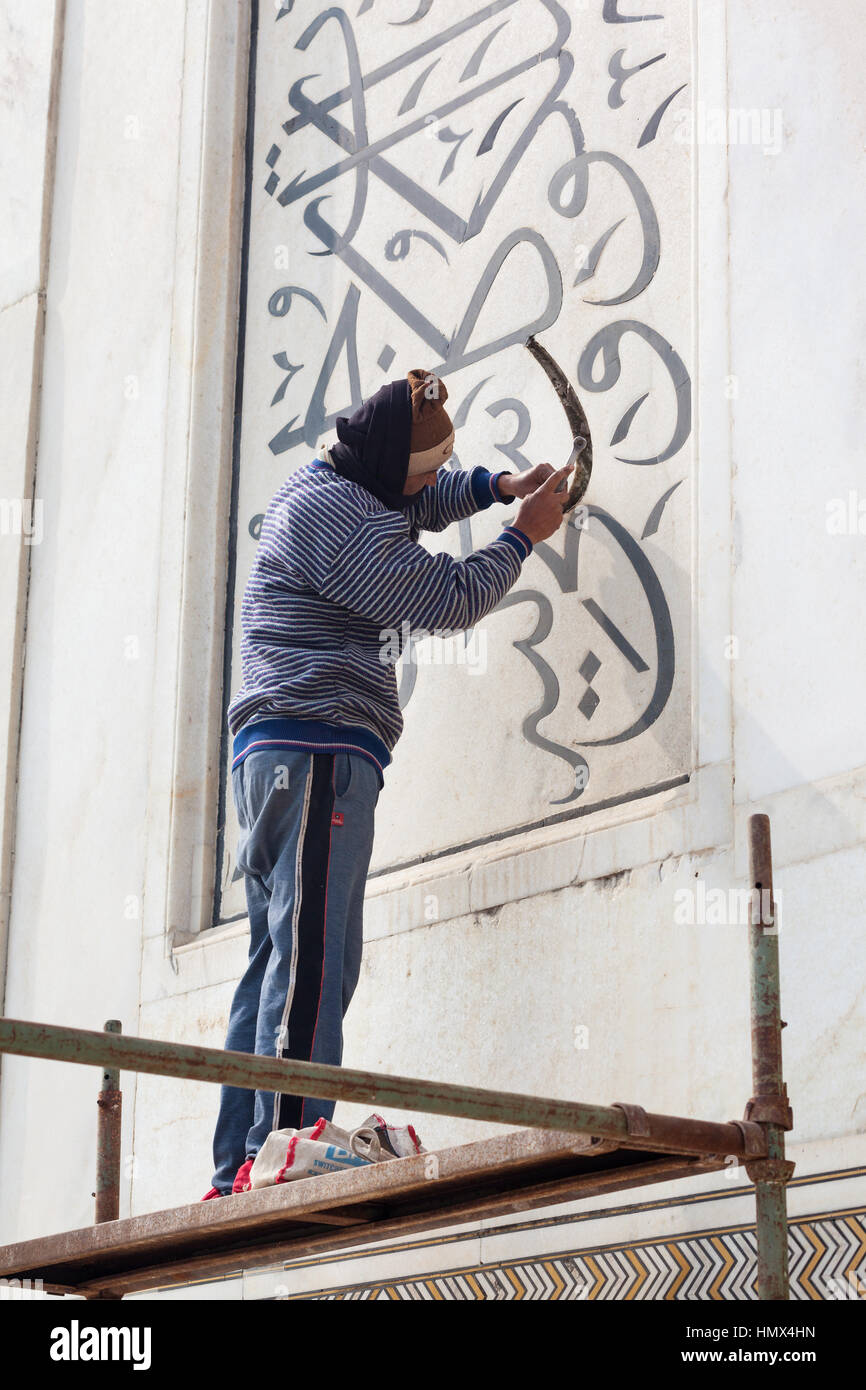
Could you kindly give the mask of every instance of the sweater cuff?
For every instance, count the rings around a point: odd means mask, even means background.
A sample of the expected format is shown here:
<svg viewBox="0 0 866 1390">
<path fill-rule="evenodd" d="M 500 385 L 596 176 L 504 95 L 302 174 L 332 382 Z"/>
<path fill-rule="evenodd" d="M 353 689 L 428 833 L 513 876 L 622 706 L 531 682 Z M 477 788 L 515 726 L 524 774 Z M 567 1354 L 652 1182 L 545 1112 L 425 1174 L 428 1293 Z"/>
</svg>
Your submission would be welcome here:
<svg viewBox="0 0 866 1390">
<path fill-rule="evenodd" d="M 522 560 L 526 559 L 533 550 L 533 543 L 523 531 L 512 525 L 504 526 L 499 537 L 509 542 L 519 553 Z"/>
<path fill-rule="evenodd" d="M 471 480 L 472 493 L 477 506 L 478 510 L 484 510 L 490 507 L 494 501 L 503 502 L 513 500 L 502 497 L 499 492 L 496 481 L 506 470 L 501 470 L 496 473 L 491 473 L 479 465 L 472 469 Z"/>
<path fill-rule="evenodd" d="M 510 496 L 504 496 L 499 489 L 499 479 L 503 476 L 511 476 L 510 470 L 499 470 L 491 475 L 491 489 L 495 494 L 497 500 L 502 503 L 512 503 L 515 499 Z"/>
</svg>

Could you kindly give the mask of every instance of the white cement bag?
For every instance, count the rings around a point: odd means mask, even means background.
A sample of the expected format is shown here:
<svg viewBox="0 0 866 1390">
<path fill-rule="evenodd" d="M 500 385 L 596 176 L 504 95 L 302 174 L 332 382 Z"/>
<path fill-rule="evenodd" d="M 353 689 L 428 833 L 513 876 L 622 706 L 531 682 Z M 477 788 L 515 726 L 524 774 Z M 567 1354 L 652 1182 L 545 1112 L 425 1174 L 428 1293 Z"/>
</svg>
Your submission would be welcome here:
<svg viewBox="0 0 866 1390">
<path fill-rule="evenodd" d="M 300 1130 L 291 1128 L 272 1132 L 266 1139 L 253 1164 L 250 1174 L 250 1184 L 253 1189 L 306 1177 L 345 1170 L 378 1161 L 380 1146 L 376 1132 L 360 1127 L 351 1133 L 334 1126 L 322 1118 L 313 1125 Z"/>
<path fill-rule="evenodd" d="M 416 1154 L 426 1152 L 414 1127 L 410 1125 L 401 1127 L 388 1124 L 382 1115 L 373 1112 L 363 1123 L 361 1129 L 373 1129 L 379 1138 L 383 1158 L 412 1156 Z"/>
<path fill-rule="evenodd" d="M 381 1115 L 372 1115 L 369 1121 L 349 1132 L 321 1118 L 313 1126 L 273 1131 L 266 1139 L 253 1164 L 250 1174 L 250 1187 L 254 1189 L 307 1177 L 345 1170 L 425 1151 L 412 1126 L 404 1127 L 389 1126 Z"/>
</svg>

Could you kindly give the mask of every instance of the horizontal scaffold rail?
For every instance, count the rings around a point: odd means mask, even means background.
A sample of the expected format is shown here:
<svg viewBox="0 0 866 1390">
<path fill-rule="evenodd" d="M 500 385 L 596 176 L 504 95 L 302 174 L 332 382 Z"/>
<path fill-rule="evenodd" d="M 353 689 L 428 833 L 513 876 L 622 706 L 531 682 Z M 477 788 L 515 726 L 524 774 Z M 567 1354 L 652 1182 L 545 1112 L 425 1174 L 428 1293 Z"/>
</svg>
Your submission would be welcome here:
<svg viewBox="0 0 866 1390">
<path fill-rule="evenodd" d="M 0 1052 L 78 1064 L 119 1069 L 267 1091 L 378 1104 L 488 1122 L 575 1133 L 627 1142 L 629 1148 L 680 1154 L 717 1154 L 746 1160 L 767 1155 L 766 1140 L 761 1125 L 744 1121 L 723 1123 L 643 1112 L 639 1106 L 605 1106 L 364 1071 L 338 1066 L 267 1057 L 192 1045 L 9 1019 L 0 1019 Z"/>
</svg>

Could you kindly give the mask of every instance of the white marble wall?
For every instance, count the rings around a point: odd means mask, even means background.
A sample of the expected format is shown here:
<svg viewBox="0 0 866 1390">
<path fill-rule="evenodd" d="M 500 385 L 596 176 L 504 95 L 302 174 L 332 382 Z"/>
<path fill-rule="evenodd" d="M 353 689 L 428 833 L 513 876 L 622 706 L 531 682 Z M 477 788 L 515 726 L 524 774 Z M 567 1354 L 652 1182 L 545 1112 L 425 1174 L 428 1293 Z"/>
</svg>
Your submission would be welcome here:
<svg viewBox="0 0 866 1390">
<path fill-rule="evenodd" d="M 163 469 L 185 466 L 163 454 L 176 232 L 177 156 L 184 30 L 183 6 L 140 3 L 122 7 L 80 2 L 67 5 L 60 83 L 45 314 L 36 486 L 44 507 L 44 536 L 30 554 L 10 937 L 4 1011 L 11 1016 L 95 1028 L 117 1016 L 132 1033 L 137 1027 L 154 688 L 153 650 L 158 596 Z M 5 1237 L 91 1221 L 98 1071 L 7 1057 L 2 1067 L 0 1169 Z M 23 72 L 47 59 L 46 6 L 16 6 Z M 6 151 L 14 187 L 29 173 L 29 140 Z M 124 1143 L 129 1149 L 134 1123 L 135 1080 L 125 1077 Z M 146 51 L 159 52 L 159 63 L 141 62 Z"/>
<path fill-rule="evenodd" d="M 648 800 L 370 881 L 363 974 L 346 1026 L 346 1059 L 359 1066 L 605 1102 L 619 1099 L 720 1120 L 739 1117 L 750 1092 L 746 928 L 733 922 L 678 922 L 679 891 L 743 886 L 748 813 L 770 813 L 780 905 L 785 1067 L 796 1119 L 792 1156 L 817 1152 L 824 1172 L 848 1162 L 844 1143 L 863 1126 L 864 776 L 860 586 L 864 536 L 827 531 L 827 502 L 864 486 L 858 423 L 863 391 L 856 364 L 863 303 L 854 238 L 862 212 L 862 47 L 849 5 L 702 3 L 691 11 L 693 103 L 782 112 L 780 146 L 719 144 L 699 129 L 693 152 L 690 355 L 695 386 L 690 783 Z M 37 467 L 46 534 L 31 550 L 6 1014 L 97 1028 L 111 1015 L 142 1035 L 219 1044 L 246 948 L 243 923 L 204 934 L 216 771 L 219 536 L 224 535 L 232 345 L 226 286 L 237 269 L 235 227 L 219 195 L 221 168 L 237 194 L 238 140 L 227 139 L 212 92 L 241 107 L 242 40 L 225 19 L 207 48 L 206 6 L 69 4 L 63 58 Z M 90 1221 L 98 1074 L 90 1070 L 5 1058 L 0 1091 L 0 1240 L 21 1238 Z M 208 1185 L 215 1088 L 125 1075 L 124 1210 L 143 1211 L 199 1197 Z M 415 1114 L 427 1146 L 491 1131 L 489 1127 Z M 3 375 L 2 406 L 23 460 L 27 426 Z M 6 299 L 0 326 L 29 311 L 23 343 L 32 354 L 34 312 Z M 30 40 L 37 72 L 47 50 L 38 27 Z M 145 68 L 133 55 L 151 44 L 161 59 Z M 2 649 L 16 679 L 12 630 Z M 18 373 L 24 351 L 4 336 Z M 338 1106 L 338 1123 L 365 1107 Z M 37 279 L 8 293 L 35 295 Z"/>
<path fill-rule="evenodd" d="M 44 509 L 36 496 L 34 475 L 44 311 L 44 283 L 51 186 L 45 172 L 51 168 L 52 95 L 56 89 L 56 6 L 45 3 L 36 14 L 23 2 L 6 5 L 0 20 L 0 82 L 7 96 L 0 106 L 0 184 L 5 192 L 0 202 L 0 428 L 4 443 L 0 459 L 0 586 L 4 599 L 0 617 L 0 659 L 5 676 L 0 695 L 0 788 L 0 992 L 5 974 L 18 767 L 18 727 L 30 558 L 44 531 Z"/>
<path fill-rule="evenodd" d="M 578 387 L 591 427 L 596 464 L 586 506 L 553 541 L 537 547 L 503 603 L 474 627 L 470 640 L 429 638 L 396 668 L 405 725 L 378 806 L 373 871 L 613 801 L 625 801 L 689 773 L 693 466 L 692 398 L 694 283 L 690 270 L 694 145 L 677 137 L 674 111 L 687 115 L 692 61 L 690 0 L 669 0 L 665 19 L 630 37 L 617 83 L 607 70 L 629 27 L 607 21 L 601 5 L 562 6 L 555 0 L 499 0 L 491 12 L 447 0 L 403 23 L 370 6 L 340 22 L 323 7 L 277 16 L 262 8 L 257 43 L 245 337 L 231 694 L 241 687 L 240 612 L 262 511 L 281 481 L 335 436 L 335 421 L 382 384 L 419 365 L 442 373 L 456 433 L 453 467 L 521 470 L 542 459 L 563 464 L 571 451 L 571 431 L 551 384 L 522 344 L 533 332 Z M 494 538 L 516 508 L 498 505 L 423 542 L 460 558 Z M 245 909 L 242 879 L 233 877 L 237 826 L 228 798 L 222 917 L 229 920 Z M 345 171 L 347 130 L 362 123 L 377 153 Z M 424 813 L 407 817 L 405 806 L 420 801 Z"/>
</svg>

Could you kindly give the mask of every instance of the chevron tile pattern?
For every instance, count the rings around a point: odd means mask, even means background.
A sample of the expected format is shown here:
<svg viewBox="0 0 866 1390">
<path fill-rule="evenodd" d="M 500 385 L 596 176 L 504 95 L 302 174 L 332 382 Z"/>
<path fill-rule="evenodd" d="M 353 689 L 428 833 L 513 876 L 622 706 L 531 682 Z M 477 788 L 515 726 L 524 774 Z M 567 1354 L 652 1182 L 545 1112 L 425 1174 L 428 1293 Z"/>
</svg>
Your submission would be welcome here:
<svg viewBox="0 0 866 1390">
<path fill-rule="evenodd" d="M 744 1227 L 703 1232 L 677 1240 L 655 1240 L 475 1266 L 412 1278 L 380 1281 L 288 1296 L 288 1301 L 377 1299 L 433 1301 L 446 1300 L 755 1300 L 756 1248 L 754 1229 Z M 846 1211 L 789 1222 L 791 1296 L 798 1301 L 866 1297 L 866 1211 Z"/>
</svg>

